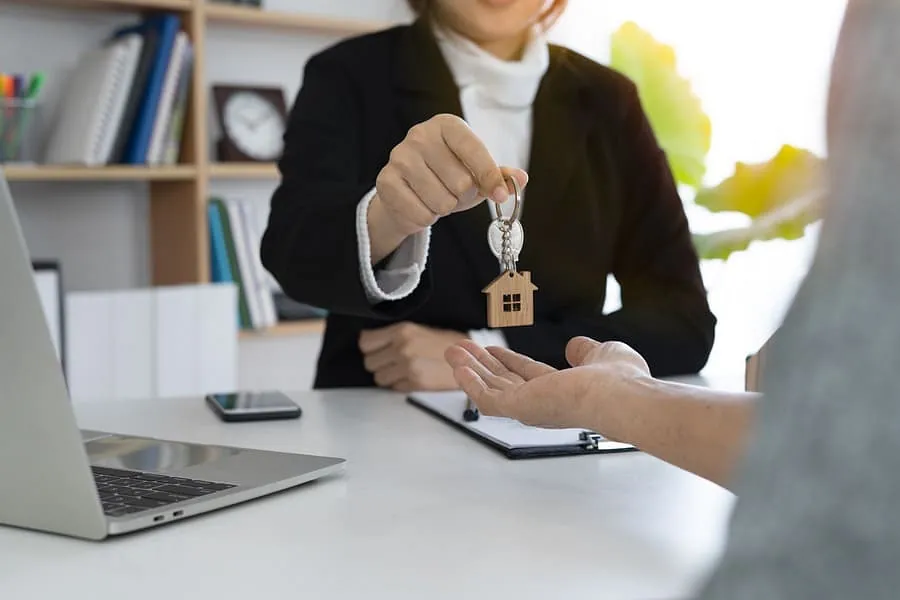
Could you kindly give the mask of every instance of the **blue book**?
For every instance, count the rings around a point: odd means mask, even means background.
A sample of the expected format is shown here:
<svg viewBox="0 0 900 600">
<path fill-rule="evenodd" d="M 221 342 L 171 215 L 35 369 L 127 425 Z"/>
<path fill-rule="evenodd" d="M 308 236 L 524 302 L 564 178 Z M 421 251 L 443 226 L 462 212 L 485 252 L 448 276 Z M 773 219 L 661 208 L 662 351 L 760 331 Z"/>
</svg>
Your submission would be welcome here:
<svg viewBox="0 0 900 600">
<path fill-rule="evenodd" d="M 231 224 L 223 201 L 218 198 L 210 198 L 208 206 L 216 212 L 222 232 L 222 240 L 224 244 L 228 267 L 228 271 L 232 281 L 238 286 L 239 326 L 244 329 L 251 329 L 251 320 L 247 298 L 247 290 L 242 279 L 235 248 Z"/>
<path fill-rule="evenodd" d="M 180 18 L 173 14 L 161 14 L 147 17 L 140 25 L 119 31 L 116 35 L 131 32 L 138 32 L 150 38 L 155 37 L 157 41 L 155 54 L 149 60 L 146 82 L 137 106 L 121 159 L 121 163 L 138 165 L 147 163 L 147 155 L 155 122 L 158 107 L 167 69 L 170 62 L 176 35 L 180 28 Z"/>
<path fill-rule="evenodd" d="M 234 283 L 228 256 L 224 230 L 221 220 L 219 211 L 215 205 L 211 204 L 208 207 L 208 215 L 210 235 L 210 244 L 211 274 L 213 283 Z"/>
</svg>

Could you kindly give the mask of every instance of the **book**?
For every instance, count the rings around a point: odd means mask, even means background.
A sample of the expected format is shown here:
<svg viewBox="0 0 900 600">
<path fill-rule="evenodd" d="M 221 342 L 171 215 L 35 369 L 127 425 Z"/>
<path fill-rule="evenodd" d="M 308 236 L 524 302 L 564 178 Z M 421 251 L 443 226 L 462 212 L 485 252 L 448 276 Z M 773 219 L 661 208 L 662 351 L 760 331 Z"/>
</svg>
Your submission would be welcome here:
<svg viewBox="0 0 900 600">
<path fill-rule="evenodd" d="M 189 44 L 186 50 L 175 102 L 168 125 L 161 163 L 168 165 L 174 165 L 179 161 L 190 90 L 193 73 L 194 55 L 193 45 Z"/>
<path fill-rule="evenodd" d="M 213 198 L 208 202 L 218 216 L 218 220 L 221 225 L 225 251 L 227 255 L 225 259 L 228 263 L 233 283 L 238 287 L 238 302 L 239 324 L 242 329 L 249 329 L 253 327 L 247 296 L 246 288 L 238 264 L 237 251 L 232 230 L 231 222 L 224 201 L 220 198 Z M 215 256 L 218 263 L 223 258 L 215 254 L 221 250 L 213 246 L 211 256 Z"/>
<path fill-rule="evenodd" d="M 185 66 L 185 59 L 190 43 L 187 34 L 180 30 L 176 35 L 174 46 L 168 65 L 155 117 L 147 153 L 147 163 L 151 165 L 158 165 L 162 163 L 169 125 L 175 105 L 177 91 L 182 78 L 181 74 Z"/>
<path fill-rule="evenodd" d="M 245 251 L 249 260 L 249 268 L 253 282 L 252 292 L 256 295 L 259 303 L 263 328 L 273 326 L 277 323 L 277 318 L 273 296 L 269 288 L 268 274 L 261 261 L 260 252 L 262 233 L 261 225 L 258 221 L 257 214 L 250 202 L 243 201 L 236 201 L 241 213 L 242 222 L 244 229 L 246 247 Z"/>
<path fill-rule="evenodd" d="M 210 271 L 214 282 L 235 283 L 238 290 L 239 325 L 244 329 L 261 329 L 271 327 L 282 321 L 295 321 L 323 318 L 327 314 L 325 310 L 294 301 L 286 295 L 262 263 L 260 249 L 263 230 L 263 223 L 253 202 L 242 199 L 225 199 L 214 197 L 209 200 L 207 213 L 210 245 Z"/>
<path fill-rule="evenodd" d="M 236 263 L 236 271 L 240 272 L 241 285 L 249 311 L 251 327 L 255 329 L 260 329 L 266 327 L 266 321 L 258 294 L 251 259 L 248 252 L 249 244 L 243 218 L 239 204 L 230 199 L 225 199 L 223 203 L 230 227 L 230 233 L 232 237 Z"/>
</svg>

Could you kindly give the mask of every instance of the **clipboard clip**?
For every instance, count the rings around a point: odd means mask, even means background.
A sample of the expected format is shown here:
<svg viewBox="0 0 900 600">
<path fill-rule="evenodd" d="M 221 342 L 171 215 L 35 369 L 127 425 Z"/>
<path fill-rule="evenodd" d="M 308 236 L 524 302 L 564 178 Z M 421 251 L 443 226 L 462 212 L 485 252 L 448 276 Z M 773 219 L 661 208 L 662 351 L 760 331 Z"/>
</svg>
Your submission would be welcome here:
<svg viewBox="0 0 900 600">
<path fill-rule="evenodd" d="M 588 431 L 584 431 L 579 434 L 579 439 L 583 448 L 594 450 L 598 450 L 601 442 L 605 441 L 604 437 L 598 434 Z"/>
</svg>

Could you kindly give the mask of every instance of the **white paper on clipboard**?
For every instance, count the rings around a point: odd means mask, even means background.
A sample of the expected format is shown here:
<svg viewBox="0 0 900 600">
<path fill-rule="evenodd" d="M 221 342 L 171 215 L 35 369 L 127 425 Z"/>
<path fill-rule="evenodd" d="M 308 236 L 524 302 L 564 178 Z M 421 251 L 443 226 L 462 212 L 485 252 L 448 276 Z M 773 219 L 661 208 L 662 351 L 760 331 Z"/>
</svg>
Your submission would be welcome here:
<svg viewBox="0 0 900 600">
<path fill-rule="evenodd" d="M 512 419 L 500 417 L 481 416 L 476 422 L 465 422 L 462 416 L 467 404 L 467 397 L 463 392 L 452 391 L 448 392 L 418 392 L 410 395 L 411 401 L 456 423 L 508 449 L 531 447 L 531 448 L 577 446 L 584 443 L 582 436 L 586 429 L 548 429 L 529 426 Z M 629 449 L 632 445 L 606 440 L 592 434 L 604 450 Z"/>
</svg>

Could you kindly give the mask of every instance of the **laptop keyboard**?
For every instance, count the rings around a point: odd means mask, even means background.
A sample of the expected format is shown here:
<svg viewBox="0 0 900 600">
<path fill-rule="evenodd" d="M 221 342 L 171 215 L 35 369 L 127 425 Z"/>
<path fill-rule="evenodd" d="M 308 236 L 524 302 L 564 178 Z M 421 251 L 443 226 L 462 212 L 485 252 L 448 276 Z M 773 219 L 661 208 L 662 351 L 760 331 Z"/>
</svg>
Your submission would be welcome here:
<svg viewBox="0 0 900 600">
<path fill-rule="evenodd" d="M 103 509 L 105 515 L 114 517 L 128 515 L 203 496 L 235 487 L 231 484 L 205 481 L 103 467 L 91 467 Z"/>
</svg>

